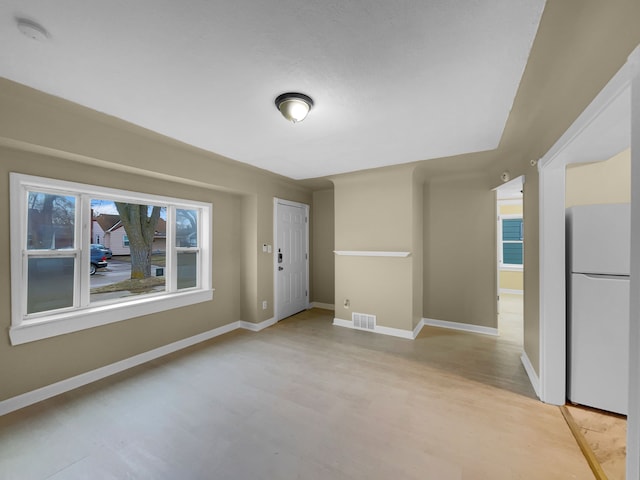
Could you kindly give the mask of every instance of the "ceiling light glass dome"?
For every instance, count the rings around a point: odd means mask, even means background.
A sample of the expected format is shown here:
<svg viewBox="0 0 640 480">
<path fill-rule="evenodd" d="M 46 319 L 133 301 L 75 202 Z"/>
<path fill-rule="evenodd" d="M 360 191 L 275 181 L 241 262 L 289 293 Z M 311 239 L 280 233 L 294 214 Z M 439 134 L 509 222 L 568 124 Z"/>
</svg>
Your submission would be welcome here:
<svg viewBox="0 0 640 480">
<path fill-rule="evenodd" d="M 313 100 L 308 96 L 300 93 L 290 92 L 279 95 L 275 100 L 275 104 L 278 109 L 286 119 L 294 123 L 304 120 L 313 106 Z"/>
</svg>

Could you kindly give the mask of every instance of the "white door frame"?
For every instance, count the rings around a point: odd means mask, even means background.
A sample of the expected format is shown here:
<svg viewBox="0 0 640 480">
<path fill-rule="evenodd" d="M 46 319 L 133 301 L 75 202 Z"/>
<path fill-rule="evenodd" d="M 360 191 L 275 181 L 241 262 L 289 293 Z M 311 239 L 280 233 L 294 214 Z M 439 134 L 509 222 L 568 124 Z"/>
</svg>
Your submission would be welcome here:
<svg viewBox="0 0 640 480">
<path fill-rule="evenodd" d="M 274 316 L 276 323 L 279 318 L 279 308 L 278 281 L 277 277 L 278 267 L 277 259 L 278 233 L 278 204 L 287 205 L 302 208 L 304 209 L 306 219 L 305 226 L 305 232 L 306 266 L 306 273 L 305 286 L 307 293 L 305 309 L 309 309 L 310 290 L 309 285 L 309 260 L 310 256 L 309 245 L 309 215 L 310 209 L 309 205 L 302 203 L 274 197 L 273 212 L 273 273 L 274 295 L 273 301 L 274 309 Z"/>
<path fill-rule="evenodd" d="M 585 144 L 599 136 L 614 135 L 619 132 L 606 131 L 609 123 L 624 107 L 628 107 L 627 118 L 632 119 L 627 138 L 631 136 L 632 154 L 632 185 L 631 310 L 629 410 L 627 430 L 627 479 L 640 479 L 640 359 L 640 277 L 640 242 L 632 240 L 640 235 L 640 171 L 640 121 L 640 46 L 634 50 L 627 62 L 562 136 L 538 163 L 539 176 L 540 300 L 540 363 L 539 367 L 540 399 L 547 403 L 562 405 L 566 400 L 566 342 L 565 239 L 565 171 L 568 164 L 589 161 L 585 156 Z M 628 147 L 628 143 L 607 156 L 600 159 L 606 159 Z"/>
<path fill-rule="evenodd" d="M 640 127 L 640 45 L 630 54 L 629 61 L 631 72 L 631 172 L 631 245 L 630 322 L 629 405 L 627 429 L 626 479 L 640 480 L 640 276 Z"/>
</svg>

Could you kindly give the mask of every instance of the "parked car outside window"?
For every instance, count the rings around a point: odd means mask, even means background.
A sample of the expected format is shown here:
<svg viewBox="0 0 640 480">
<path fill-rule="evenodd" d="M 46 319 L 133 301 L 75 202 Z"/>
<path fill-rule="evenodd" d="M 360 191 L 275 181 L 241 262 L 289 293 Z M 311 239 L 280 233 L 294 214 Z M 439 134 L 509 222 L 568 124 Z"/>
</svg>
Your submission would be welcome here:
<svg viewBox="0 0 640 480">
<path fill-rule="evenodd" d="M 91 244 L 92 249 L 94 247 L 101 249 L 105 255 L 105 256 L 107 259 L 111 259 L 112 257 L 112 250 L 102 244 L 96 243 L 98 244 Z"/>
<path fill-rule="evenodd" d="M 108 264 L 105 253 L 104 254 L 103 250 L 91 244 L 91 254 L 90 275 L 94 275 L 99 268 L 105 268 Z"/>
</svg>

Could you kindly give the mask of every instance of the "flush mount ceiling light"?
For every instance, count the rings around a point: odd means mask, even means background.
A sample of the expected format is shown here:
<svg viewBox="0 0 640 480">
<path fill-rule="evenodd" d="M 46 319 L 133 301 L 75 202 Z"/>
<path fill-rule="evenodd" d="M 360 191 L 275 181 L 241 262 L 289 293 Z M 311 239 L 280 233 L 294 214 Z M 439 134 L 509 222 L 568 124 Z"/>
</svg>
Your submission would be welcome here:
<svg viewBox="0 0 640 480">
<path fill-rule="evenodd" d="M 39 41 L 45 41 L 49 38 L 49 34 L 46 29 L 37 23 L 31 20 L 24 18 L 16 18 L 17 27 L 21 33 L 30 38 Z"/>
<path fill-rule="evenodd" d="M 275 100 L 275 104 L 278 109 L 286 119 L 294 123 L 300 122 L 305 119 L 310 110 L 314 105 L 313 101 L 309 96 L 299 93 L 290 92 L 279 95 Z"/>
</svg>

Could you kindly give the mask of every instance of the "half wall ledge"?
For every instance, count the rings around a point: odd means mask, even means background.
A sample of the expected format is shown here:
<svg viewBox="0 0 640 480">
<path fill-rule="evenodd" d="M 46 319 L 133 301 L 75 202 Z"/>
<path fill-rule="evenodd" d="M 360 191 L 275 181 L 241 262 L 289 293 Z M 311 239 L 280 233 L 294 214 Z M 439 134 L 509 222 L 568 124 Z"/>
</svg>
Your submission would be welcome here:
<svg viewBox="0 0 640 480">
<path fill-rule="evenodd" d="M 405 251 L 374 251 L 352 250 L 334 250 L 334 254 L 341 256 L 356 256 L 379 257 L 408 257 L 412 253 Z"/>
</svg>

